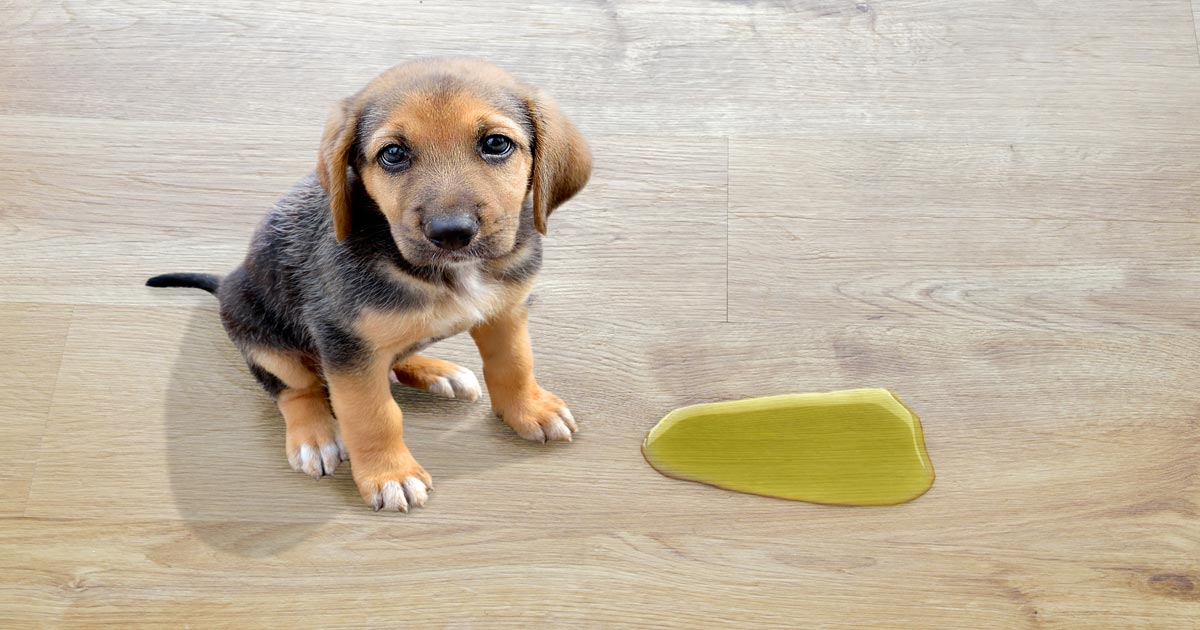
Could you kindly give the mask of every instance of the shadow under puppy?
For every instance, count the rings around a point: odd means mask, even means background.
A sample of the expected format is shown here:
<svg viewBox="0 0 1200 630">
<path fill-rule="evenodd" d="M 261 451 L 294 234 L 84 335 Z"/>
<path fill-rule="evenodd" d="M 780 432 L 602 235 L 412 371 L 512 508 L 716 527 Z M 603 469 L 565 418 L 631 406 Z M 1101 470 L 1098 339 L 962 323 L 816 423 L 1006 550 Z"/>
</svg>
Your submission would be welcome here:
<svg viewBox="0 0 1200 630">
<path fill-rule="evenodd" d="M 149 287 L 198 287 L 217 294 L 223 325 L 263 387 L 275 397 L 286 424 L 286 452 L 292 467 L 316 477 L 332 473 L 341 460 L 351 460 L 353 478 L 364 500 L 376 509 L 405 511 L 425 503 L 432 479 L 413 457 L 403 439 L 402 412 L 390 393 L 389 378 L 445 396 L 476 400 L 481 393 L 477 379 L 463 367 L 416 353 L 438 340 L 469 330 L 479 350 L 494 412 L 520 436 L 533 441 L 569 440 L 577 425 L 562 399 L 540 388 L 534 377 L 525 306 L 541 262 L 541 240 L 549 214 L 585 186 L 591 171 L 590 152 L 580 134 L 548 98 L 494 66 L 476 60 L 446 59 L 414 62 L 393 67 L 335 108 L 325 129 L 316 171 L 283 197 L 258 228 L 244 263 L 224 278 L 203 274 L 166 274 L 149 279 Z"/>
</svg>

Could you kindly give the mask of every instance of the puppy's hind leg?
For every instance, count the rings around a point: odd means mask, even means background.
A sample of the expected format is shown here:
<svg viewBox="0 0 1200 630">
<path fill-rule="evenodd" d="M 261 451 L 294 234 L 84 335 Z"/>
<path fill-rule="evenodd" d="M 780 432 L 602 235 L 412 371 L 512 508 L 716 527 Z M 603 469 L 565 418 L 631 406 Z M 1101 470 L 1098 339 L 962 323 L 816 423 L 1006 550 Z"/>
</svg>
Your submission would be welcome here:
<svg viewBox="0 0 1200 630">
<path fill-rule="evenodd" d="M 419 355 L 410 355 L 393 366 L 392 374 L 396 381 L 407 386 L 427 391 L 439 396 L 470 401 L 478 400 L 482 393 L 480 383 L 473 372 L 452 362 Z"/>
<path fill-rule="evenodd" d="M 299 355 L 275 350 L 256 349 L 246 353 L 252 372 L 275 397 L 286 424 L 286 456 L 293 469 L 316 478 L 332 474 L 341 461 L 347 460 L 346 450 L 336 433 L 336 427 L 325 388 L 318 374 L 306 366 Z"/>
</svg>

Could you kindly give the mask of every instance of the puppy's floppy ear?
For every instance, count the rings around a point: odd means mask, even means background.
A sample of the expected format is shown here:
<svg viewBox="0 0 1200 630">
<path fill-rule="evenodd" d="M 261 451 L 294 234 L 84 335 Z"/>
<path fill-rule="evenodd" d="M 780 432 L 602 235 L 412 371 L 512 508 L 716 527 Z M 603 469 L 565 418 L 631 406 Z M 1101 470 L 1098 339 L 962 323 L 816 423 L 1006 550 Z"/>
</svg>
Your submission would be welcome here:
<svg viewBox="0 0 1200 630">
<path fill-rule="evenodd" d="M 553 210 L 571 198 L 586 184 L 590 176 L 592 164 L 590 151 L 582 136 L 572 123 L 568 121 L 552 100 L 537 92 L 525 98 L 525 103 L 534 131 L 532 146 L 533 160 L 531 183 L 535 227 L 542 234 L 546 233 L 547 218 Z"/>
<path fill-rule="evenodd" d="M 337 240 L 342 241 L 349 235 L 351 227 L 351 196 L 347 181 L 347 170 L 350 165 L 359 115 L 357 105 L 354 98 L 345 98 L 336 106 L 327 121 L 318 157 L 317 171 L 320 182 L 328 196 Z"/>
</svg>

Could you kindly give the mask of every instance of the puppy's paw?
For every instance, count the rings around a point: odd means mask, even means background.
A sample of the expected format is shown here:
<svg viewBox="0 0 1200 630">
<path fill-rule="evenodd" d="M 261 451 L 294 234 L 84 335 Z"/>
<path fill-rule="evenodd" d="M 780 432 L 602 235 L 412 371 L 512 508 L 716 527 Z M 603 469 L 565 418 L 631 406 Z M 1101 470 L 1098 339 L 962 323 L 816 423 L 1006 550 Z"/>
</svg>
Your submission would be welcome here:
<svg viewBox="0 0 1200 630">
<path fill-rule="evenodd" d="M 432 382 L 426 389 L 432 393 L 447 398 L 475 401 L 481 397 L 482 391 L 480 384 L 474 373 L 467 369 L 460 367 L 457 372 L 439 377 Z"/>
<path fill-rule="evenodd" d="M 393 381 L 418 389 L 422 389 L 439 396 L 469 401 L 476 401 L 482 396 L 482 389 L 478 380 L 473 372 L 454 363 L 421 356 L 412 356 L 394 367 L 391 377 Z"/>
<path fill-rule="evenodd" d="M 340 463 L 348 460 L 347 452 L 340 438 L 336 436 L 331 423 L 315 423 L 300 427 L 291 426 L 287 429 L 286 446 L 287 459 L 294 470 L 307 474 L 318 479 L 326 475 L 332 475 Z"/>
<path fill-rule="evenodd" d="M 538 388 L 530 395 L 516 399 L 506 406 L 495 409 L 497 415 L 521 437 L 528 440 L 544 443 L 548 441 L 572 441 L 572 434 L 579 429 L 570 411 L 559 397 Z"/>
<path fill-rule="evenodd" d="M 389 458 L 394 460 L 390 466 L 361 471 L 357 462 L 352 468 L 357 486 L 365 502 L 375 510 L 408 512 L 410 508 L 423 507 L 432 489 L 432 481 L 430 476 L 416 461 L 410 454 L 406 453 L 399 457 Z"/>
</svg>

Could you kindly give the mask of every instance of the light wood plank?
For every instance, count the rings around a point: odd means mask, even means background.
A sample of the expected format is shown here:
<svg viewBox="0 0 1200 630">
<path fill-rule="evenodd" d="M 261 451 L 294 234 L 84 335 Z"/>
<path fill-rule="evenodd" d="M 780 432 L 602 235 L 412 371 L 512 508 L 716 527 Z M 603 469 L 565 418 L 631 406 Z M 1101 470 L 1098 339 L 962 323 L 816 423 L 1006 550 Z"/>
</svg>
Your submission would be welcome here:
<svg viewBox="0 0 1200 630">
<path fill-rule="evenodd" d="M 1194 142 L 1200 106 L 1200 86 L 1188 0 L 1029 4 L 1017 9 L 1004 0 L 977 0 L 946 5 L 913 0 L 865 2 L 721 2 L 702 0 L 577 5 L 499 0 L 469 11 L 451 3 L 426 2 L 394 11 L 360 0 L 333 9 L 321 2 L 183 4 L 161 11 L 156 4 L 49 4 L 9 8 L 1 19 L 9 36 L 0 45 L 0 82 L 7 86 L 0 108 L 9 113 L 173 121 L 182 118 L 218 123 L 317 124 L 337 97 L 352 93 L 378 71 L 416 55 L 478 54 L 515 68 L 556 95 L 592 136 L 615 133 L 758 133 L 873 138 L 945 137 L 1013 141 L 1061 137 L 1109 141 L 1115 136 Z M 80 97 L 62 99 L 63 81 Z"/>
<path fill-rule="evenodd" d="M 1171 591 L 1172 577 L 1118 549 L 1080 561 L 1000 549 L 980 551 L 954 545 L 841 543 L 815 538 L 762 546 L 762 539 L 731 530 L 717 538 L 695 533 L 579 534 L 567 530 L 459 527 L 453 540 L 427 528 L 389 524 L 331 524 L 312 529 L 283 524 L 213 523 L 203 535 L 178 523 L 27 521 L 0 528 L 0 566 L 16 579 L 8 589 L 23 605 L 9 621 L 24 625 L 53 620 L 60 627 L 93 627 L 97 625 L 266 627 L 265 619 L 293 620 L 323 627 L 350 628 L 401 623 L 415 627 L 596 628 L 777 628 L 817 619 L 822 627 L 1138 627 L 1187 627 L 1199 604 Z M 242 553 L 214 552 L 205 536 L 241 545 Z M 281 551 L 270 542 L 307 536 L 309 545 Z M 1081 588 L 1104 596 L 1104 607 L 1080 605 Z M 229 566 L 254 563 L 253 574 L 230 574 Z"/>
<path fill-rule="evenodd" d="M 1195 35 L 1196 39 L 1197 47 L 1198 62 L 1200 62 L 1200 12 L 1197 12 L 1196 1 L 1192 0 L 1191 5 Z"/>
<path fill-rule="evenodd" d="M 0 304 L 0 353 L 4 357 L 0 364 L 0 428 L 4 438 L 0 443 L 0 458 L 5 464 L 0 470 L 0 517 L 21 515 L 24 510 L 54 392 L 62 354 L 71 320 L 72 308 L 62 306 L 18 304 Z"/>
<path fill-rule="evenodd" d="M 1148 330 L 1191 333 L 1200 319 L 1192 301 L 1175 302 L 1175 295 L 1193 295 L 1200 280 L 1200 227 L 1196 210 L 1200 181 L 1194 174 L 1195 148 L 1159 145 L 1115 146 L 1098 150 L 1074 145 L 989 145 L 924 142 L 907 143 L 805 142 L 799 139 L 737 139 L 730 147 L 730 318 L 745 321 L 797 321 L 952 326 L 1012 326 L 1072 330 Z"/>
<path fill-rule="evenodd" d="M 1047 221 L 1116 221 L 1177 224 L 1180 231 L 1195 230 L 1200 220 L 1200 172 L 1200 144 L 1154 143 L 1113 143 L 1100 146 L 1065 142 L 984 143 L 934 139 L 914 142 L 807 140 L 801 138 L 739 137 L 730 141 L 730 196 L 737 216 L 840 220 L 945 219 L 1029 219 Z"/>
</svg>

